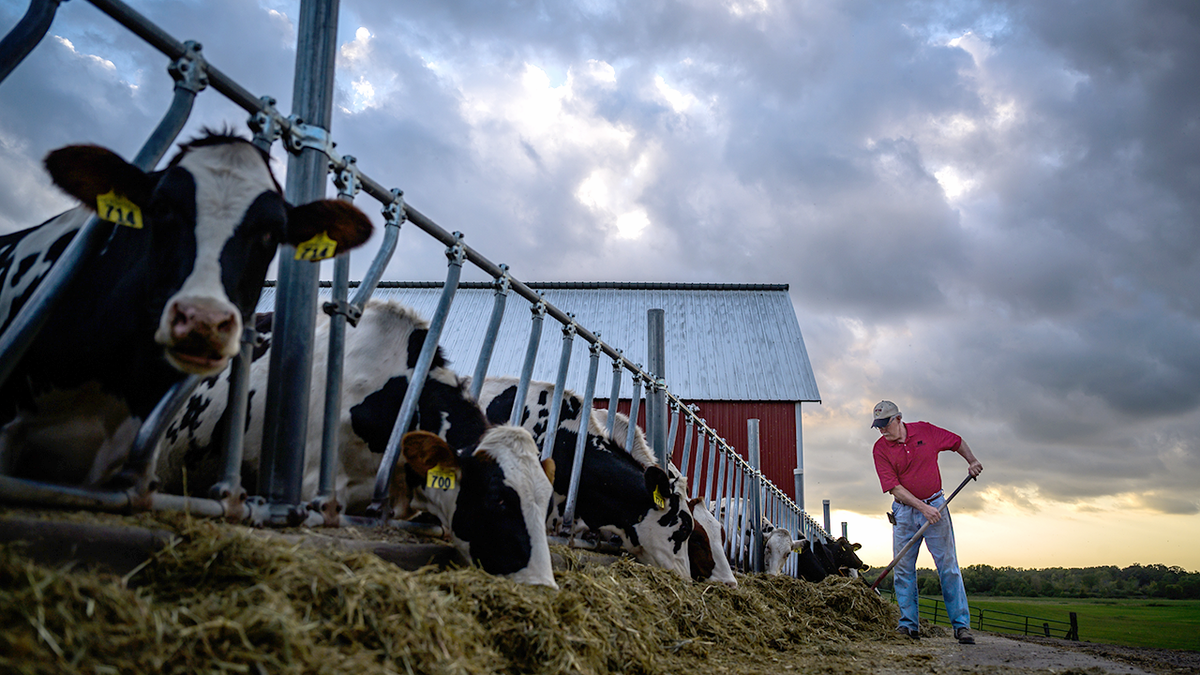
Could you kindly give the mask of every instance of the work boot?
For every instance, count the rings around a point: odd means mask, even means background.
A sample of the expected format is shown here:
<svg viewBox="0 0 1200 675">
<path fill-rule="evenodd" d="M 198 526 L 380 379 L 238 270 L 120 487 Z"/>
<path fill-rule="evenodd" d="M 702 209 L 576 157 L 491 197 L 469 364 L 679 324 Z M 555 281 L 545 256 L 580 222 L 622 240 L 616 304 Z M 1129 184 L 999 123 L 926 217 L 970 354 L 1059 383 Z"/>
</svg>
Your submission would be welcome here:
<svg viewBox="0 0 1200 675">
<path fill-rule="evenodd" d="M 962 627 L 955 629 L 955 637 L 960 644 L 975 644 L 975 639 L 969 628 L 965 627 Z"/>
<path fill-rule="evenodd" d="M 920 640 L 920 635 L 918 630 L 911 629 L 902 626 L 897 629 L 897 634 L 901 636 L 910 638 L 914 640 Z"/>
</svg>

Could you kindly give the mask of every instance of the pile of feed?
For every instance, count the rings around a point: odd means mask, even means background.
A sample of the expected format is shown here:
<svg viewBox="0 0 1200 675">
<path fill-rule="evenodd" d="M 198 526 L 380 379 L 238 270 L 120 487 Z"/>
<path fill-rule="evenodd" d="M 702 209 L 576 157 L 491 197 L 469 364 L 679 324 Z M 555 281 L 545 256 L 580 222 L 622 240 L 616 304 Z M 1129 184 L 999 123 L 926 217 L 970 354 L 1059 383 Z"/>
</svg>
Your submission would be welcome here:
<svg viewBox="0 0 1200 675">
<path fill-rule="evenodd" d="M 896 611 L 857 580 L 830 579 L 818 584 L 782 577 L 746 576 L 738 588 L 687 582 L 668 572 L 625 561 L 608 566 L 584 564 L 569 549 L 555 548 L 569 568 L 555 574 L 561 590 L 519 585 L 475 569 L 403 571 L 370 554 L 305 548 L 257 536 L 243 527 L 179 518 L 154 523 L 179 534 L 175 541 L 125 577 L 38 565 L 22 554 L 20 543 L 0 547 L 0 671 L 22 673 L 495 673 L 657 673 L 714 672 L 769 652 L 826 654 L 857 641 L 891 641 Z"/>
</svg>

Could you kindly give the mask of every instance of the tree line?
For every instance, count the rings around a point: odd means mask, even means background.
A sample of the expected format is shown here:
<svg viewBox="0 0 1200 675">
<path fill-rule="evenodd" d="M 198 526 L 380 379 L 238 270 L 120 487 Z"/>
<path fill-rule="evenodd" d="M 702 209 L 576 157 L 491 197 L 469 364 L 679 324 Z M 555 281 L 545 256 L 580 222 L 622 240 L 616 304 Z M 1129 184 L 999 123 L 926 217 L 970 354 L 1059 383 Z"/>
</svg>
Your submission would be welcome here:
<svg viewBox="0 0 1200 675">
<path fill-rule="evenodd" d="M 1107 566 L 1080 568 L 1057 568 L 1029 569 L 983 565 L 972 565 L 962 568 L 964 586 L 969 594 L 992 596 L 1035 597 L 1200 599 L 1200 572 L 1189 572 L 1177 566 L 1135 564 L 1128 567 Z M 935 570 L 922 568 L 917 573 L 919 594 L 941 596 L 940 582 Z M 867 572 L 864 576 L 871 582 L 883 571 L 879 568 Z M 879 587 L 892 589 L 892 574 Z"/>
</svg>

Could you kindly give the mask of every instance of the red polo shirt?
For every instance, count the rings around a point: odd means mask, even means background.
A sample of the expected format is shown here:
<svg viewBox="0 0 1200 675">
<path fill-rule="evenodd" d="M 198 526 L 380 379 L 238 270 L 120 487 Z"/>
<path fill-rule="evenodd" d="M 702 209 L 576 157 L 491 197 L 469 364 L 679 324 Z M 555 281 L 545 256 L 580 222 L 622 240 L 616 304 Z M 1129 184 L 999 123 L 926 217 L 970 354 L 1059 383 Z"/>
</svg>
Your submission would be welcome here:
<svg viewBox="0 0 1200 675">
<path fill-rule="evenodd" d="M 889 443 L 882 435 L 875 443 L 873 453 L 876 470 L 884 492 L 888 492 L 898 485 L 902 485 L 918 499 L 926 500 L 943 488 L 937 460 L 941 451 L 957 451 L 962 441 L 961 436 L 926 422 L 905 423 L 907 436 L 904 442 Z"/>
</svg>

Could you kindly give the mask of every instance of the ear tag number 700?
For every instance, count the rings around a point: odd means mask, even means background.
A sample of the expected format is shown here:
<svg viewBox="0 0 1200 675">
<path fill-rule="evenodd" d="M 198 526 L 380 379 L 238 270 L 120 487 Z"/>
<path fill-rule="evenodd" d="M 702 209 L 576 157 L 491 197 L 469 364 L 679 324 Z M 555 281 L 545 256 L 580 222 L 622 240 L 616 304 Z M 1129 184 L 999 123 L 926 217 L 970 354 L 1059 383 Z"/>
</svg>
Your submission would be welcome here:
<svg viewBox="0 0 1200 675">
<path fill-rule="evenodd" d="M 430 469 L 427 474 L 427 480 L 426 487 L 431 489 L 446 490 L 454 489 L 456 482 L 456 473 L 453 468 L 441 466 L 437 466 Z"/>
</svg>

